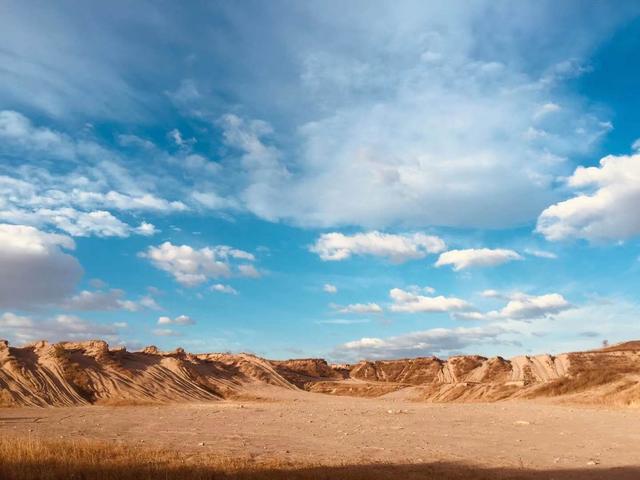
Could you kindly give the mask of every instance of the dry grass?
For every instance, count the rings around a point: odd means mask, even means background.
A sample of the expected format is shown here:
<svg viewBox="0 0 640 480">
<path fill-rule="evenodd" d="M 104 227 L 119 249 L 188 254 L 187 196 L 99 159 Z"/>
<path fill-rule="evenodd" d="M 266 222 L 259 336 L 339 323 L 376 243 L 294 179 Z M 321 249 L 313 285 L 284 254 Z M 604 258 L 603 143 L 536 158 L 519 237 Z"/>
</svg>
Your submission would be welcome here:
<svg viewBox="0 0 640 480">
<path fill-rule="evenodd" d="M 540 480 L 552 478 L 559 480 L 593 480 L 605 478 L 609 480 L 630 480 L 640 478 L 640 469 L 636 468 L 560 470 L 550 471 L 482 467 L 460 464 L 442 463 L 398 465 L 390 464 L 346 465 L 329 466 L 315 465 L 298 465 L 275 459 L 264 461 L 205 455 L 189 455 L 172 452 L 133 448 L 120 445 L 84 441 L 70 442 L 56 442 L 33 439 L 15 439 L 1 438 L 0 443 L 0 477 L 4 480 L 139 480 L 152 479 L 175 480 L 360 480 L 394 480 L 400 478 L 404 480 Z"/>
<path fill-rule="evenodd" d="M 152 478 L 175 479 L 243 478 L 241 474 L 253 472 L 265 468 L 283 470 L 291 466 L 277 461 L 261 464 L 245 459 L 234 459 L 222 456 L 189 455 L 173 452 L 131 447 L 103 442 L 77 441 L 45 441 L 32 438 L 11 439 L 0 439 L 0 478 L 10 480 L 43 479 L 43 480 L 72 479 L 132 480 Z"/>
<path fill-rule="evenodd" d="M 619 382 L 629 375 L 633 375 L 638 373 L 637 359 L 612 354 L 608 355 L 603 353 L 593 355 L 586 353 L 584 354 L 573 354 L 570 358 L 569 376 L 547 383 L 533 390 L 531 396 L 536 397 L 569 395 L 578 393 Z"/>
</svg>

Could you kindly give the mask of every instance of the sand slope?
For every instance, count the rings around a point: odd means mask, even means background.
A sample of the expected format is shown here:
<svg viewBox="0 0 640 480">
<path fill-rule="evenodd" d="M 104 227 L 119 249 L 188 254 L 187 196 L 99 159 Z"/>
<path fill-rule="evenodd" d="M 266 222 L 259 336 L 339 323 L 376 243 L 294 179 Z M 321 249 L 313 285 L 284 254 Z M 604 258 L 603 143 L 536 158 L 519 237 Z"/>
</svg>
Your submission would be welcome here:
<svg viewBox="0 0 640 480">
<path fill-rule="evenodd" d="M 104 341 L 50 343 L 43 341 L 19 348 L 10 347 L 6 341 L 0 341 L 0 406 L 65 406 L 104 403 L 188 402 L 217 400 L 247 395 L 254 385 L 268 385 L 290 390 L 300 389 L 318 393 L 371 397 L 386 395 L 430 402 L 465 401 L 494 401 L 513 398 L 554 397 L 568 398 L 573 401 L 635 404 L 640 402 L 640 342 L 629 342 L 598 350 L 557 355 L 520 356 L 509 360 L 499 357 L 487 358 L 475 355 L 457 356 L 444 360 L 434 357 L 370 362 L 363 361 L 353 365 L 331 365 L 321 359 L 306 359 L 271 361 L 247 354 L 189 354 L 180 349 L 173 352 L 159 352 L 154 346 L 135 352 L 110 348 Z"/>
</svg>

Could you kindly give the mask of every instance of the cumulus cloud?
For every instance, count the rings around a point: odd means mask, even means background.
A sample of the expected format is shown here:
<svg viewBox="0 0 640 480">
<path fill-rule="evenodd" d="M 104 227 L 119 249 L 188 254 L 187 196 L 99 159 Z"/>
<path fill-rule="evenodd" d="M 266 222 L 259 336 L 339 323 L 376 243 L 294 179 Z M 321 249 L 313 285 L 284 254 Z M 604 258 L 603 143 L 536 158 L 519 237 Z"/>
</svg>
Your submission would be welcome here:
<svg viewBox="0 0 640 480">
<path fill-rule="evenodd" d="M 537 296 L 522 295 L 517 296 L 511 299 L 508 303 L 500 312 L 500 316 L 505 318 L 522 319 L 538 318 L 561 312 L 562 311 L 571 308 L 570 303 L 560 294 L 554 293 Z"/>
<path fill-rule="evenodd" d="M 223 284 L 218 283 L 211 286 L 211 290 L 214 291 L 227 294 L 237 295 L 238 293 L 236 289 L 229 285 Z"/>
<path fill-rule="evenodd" d="M 446 297 L 442 296 L 430 297 L 413 292 L 403 290 L 398 288 L 390 289 L 389 294 L 393 302 L 390 307 L 390 311 L 408 313 L 433 313 L 455 311 L 468 309 L 472 306 L 467 302 L 461 299 L 454 297 Z"/>
<path fill-rule="evenodd" d="M 99 338 L 111 341 L 119 341 L 119 331 L 127 326 L 124 322 L 117 322 L 109 324 L 88 321 L 74 315 L 59 315 L 49 318 L 36 318 L 29 316 L 21 316 L 10 312 L 6 312 L 0 316 L 0 327 L 2 331 L 2 337 L 14 342 L 23 343 L 33 342 L 37 340 L 60 341 L 68 340 L 72 341 L 86 340 Z"/>
<path fill-rule="evenodd" d="M 354 362 L 365 358 L 372 359 L 396 358 L 432 355 L 444 356 L 463 352 L 486 355 L 522 355 L 524 343 L 529 351 L 537 353 L 558 353 L 576 351 L 598 347 L 602 339 L 609 339 L 612 343 L 640 337 L 640 326 L 637 320 L 640 313 L 640 304 L 621 298 L 597 298 L 577 307 L 563 310 L 554 315 L 538 318 L 534 321 L 507 319 L 502 319 L 476 327 L 468 328 L 438 328 L 424 331 L 412 332 L 388 338 L 365 337 L 337 346 L 332 353 L 332 357 L 341 361 Z"/>
<path fill-rule="evenodd" d="M 486 290 L 481 294 L 488 298 L 503 298 L 508 299 L 508 303 L 500 310 L 490 311 L 486 313 L 476 312 L 463 312 L 455 314 L 459 318 L 472 320 L 503 319 L 527 320 L 547 317 L 574 308 L 561 294 L 555 293 L 533 296 L 518 292 L 508 295 L 504 295 L 494 290 Z"/>
<path fill-rule="evenodd" d="M 9 308 L 27 308 L 50 303 L 58 303 L 72 293 L 82 274 L 82 268 L 77 260 L 64 251 L 74 249 L 75 245 L 72 239 L 63 235 L 47 233 L 30 226 L 0 224 L 0 302 L 0 307 Z"/>
<path fill-rule="evenodd" d="M 125 298 L 125 291 L 118 289 L 113 289 L 106 291 L 91 291 L 85 290 L 73 296 L 64 302 L 63 306 L 69 310 L 92 311 L 126 310 L 132 312 L 136 312 L 146 308 L 148 309 L 159 310 L 159 306 L 151 296 L 143 296 L 137 301 L 129 300 Z"/>
<path fill-rule="evenodd" d="M 516 260 L 522 260 L 522 256 L 513 250 L 505 249 L 494 249 L 482 248 L 476 249 L 452 250 L 442 253 L 435 264 L 436 267 L 451 265 L 454 271 L 457 271 L 469 268 L 478 267 L 490 267 Z"/>
<path fill-rule="evenodd" d="M 0 318 L 0 326 L 4 329 L 16 329 L 29 328 L 33 327 L 33 320 L 29 317 L 17 315 L 10 312 L 5 312 Z"/>
<path fill-rule="evenodd" d="M 388 338 L 366 337 L 345 343 L 335 348 L 332 353 L 333 358 L 348 361 L 356 361 L 364 359 L 378 359 L 403 358 L 419 356 L 446 355 L 471 346 L 478 349 L 483 345 L 501 343 L 506 344 L 511 342 L 499 338 L 504 334 L 516 331 L 516 325 L 498 324 L 492 324 L 478 327 L 437 328 L 409 333 Z"/>
<path fill-rule="evenodd" d="M 250 277 L 256 277 L 261 275 L 253 265 L 244 263 L 237 266 L 237 261 L 254 261 L 255 257 L 251 253 L 227 246 L 209 246 L 197 249 L 187 245 L 174 245 L 170 242 L 166 242 L 156 247 L 152 246 L 140 254 L 141 257 L 149 259 L 154 266 L 169 273 L 180 283 L 186 286 L 193 286 L 203 283 L 209 279 L 224 277 L 229 277 L 234 275 Z"/>
<path fill-rule="evenodd" d="M 337 293 L 338 290 L 336 286 L 332 284 L 328 284 L 328 283 L 323 285 L 323 291 L 326 293 L 333 294 Z"/>
<path fill-rule="evenodd" d="M 331 306 L 340 313 L 348 313 L 365 314 L 374 313 L 372 314 L 382 313 L 383 309 L 378 304 L 374 303 L 369 303 L 365 304 L 359 303 L 354 304 L 350 304 L 345 306 L 335 305 Z"/>
<path fill-rule="evenodd" d="M 162 316 L 158 318 L 157 325 L 179 325 L 183 326 L 190 325 L 194 325 L 195 321 L 190 317 L 186 315 L 180 315 L 172 319 L 167 316 Z"/>
<path fill-rule="evenodd" d="M 576 190 L 575 196 L 569 199 L 550 206 L 541 213 L 538 219 L 536 230 L 549 240 L 554 241 L 570 239 L 583 239 L 594 242 L 625 240 L 640 234 L 640 216 L 637 211 L 637 207 L 640 203 L 640 153 L 618 156 L 610 155 L 601 159 L 599 166 L 577 168 L 567 181 L 568 186 Z"/>
<path fill-rule="evenodd" d="M 444 241 L 438 237 L 422 233 L 404 234 L 388 234 L 376 231 L 351 235 L 334 232 L 321 235 L 310 250 L 318 255 L 324 261 L 338 261 L 347 259 L 354 255 L 367 255 L 384 257 L 398 263 L 410 260 L 423 258 L 429 254 L 438 253 L 446 248 Z"/>
</svg>

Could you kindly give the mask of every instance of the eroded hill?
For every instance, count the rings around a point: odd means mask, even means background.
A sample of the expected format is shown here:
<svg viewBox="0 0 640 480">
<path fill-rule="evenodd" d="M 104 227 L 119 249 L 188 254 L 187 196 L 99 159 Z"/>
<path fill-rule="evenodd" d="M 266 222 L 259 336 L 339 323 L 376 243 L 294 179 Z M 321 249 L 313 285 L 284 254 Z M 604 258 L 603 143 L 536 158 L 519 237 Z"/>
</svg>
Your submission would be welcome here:
<svg viewBox="0 0 640 480">
<path fill-rule="evenodd" d="M 520 356 L 508 360 L 501 357 L 488 358 L 475 355 L 455 356 L 445 360 L 434 357 L 381 361 L 364 361 L 351 365 L 332 365 L 321 359 L 270 361 L 248 354 L 189 354 L 180 349 L 173 352 L 161 352 L 153 346 L 137 352 L 109 348 L 104 341 L 50 343 L 42 341 L 20 348 L 12 347 L 5 341 L 0 341 L 0 406 L 56 406 L 94 404 L 190 402 L 212 401 L 242 396 L 249 386 L 268 385 L 289 389 L 301 389 L 318 393 L 359 396 L 401 395 L 415 400 L 440 402 L 453 401 L 493 401 L 514 398 L 561 397 L 574 401 L 625 404 L 640 404 L 640 342 L 629 342 L 598 350 L 557 355 Z"/>
</svg>

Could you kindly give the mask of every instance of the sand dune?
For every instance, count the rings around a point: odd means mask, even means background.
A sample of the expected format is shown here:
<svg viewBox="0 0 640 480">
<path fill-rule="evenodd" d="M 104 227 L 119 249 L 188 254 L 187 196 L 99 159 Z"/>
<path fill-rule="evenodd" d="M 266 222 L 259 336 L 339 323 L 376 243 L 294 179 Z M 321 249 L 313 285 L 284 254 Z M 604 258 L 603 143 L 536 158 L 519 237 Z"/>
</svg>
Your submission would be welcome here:
<svg viewBox="0 0 640 480">
<path fill-rule="evenodd" d="M 65 406 L 107 403 L 154 403 L 211 401 L 247 395 L 253 385 L 269 385 L 291 390 L 300 389 L 318 393 L 371 397 L 391 395 L 417 400 L 440 402 L 455 401 L 493 401 L 511 398 L 558 397 L 580 402 L 603 402 L 629 404 L 640 402 L 640 342 L 629 342 L 598 350 L 557 355 L 519 356 L 509 360 L 499 357 L 487 358 L 475 355 L 457 356 L 444 360 L 434 357 L 370 362 L 363 361 L 353 365 L 332 365 L 321 359 L 301 359 L 282 361 L 269 361 L 250 354 L 190 354 L 181 349 L 171 352 L 161 352 L 153 346 L 137 352 L 109 348 L 105 341 L 50 343 L 43 341 L 19 348 L 12 347 L 5 341 L 0 341 L 0 403 L 5 406 Z"/>
</svg>

